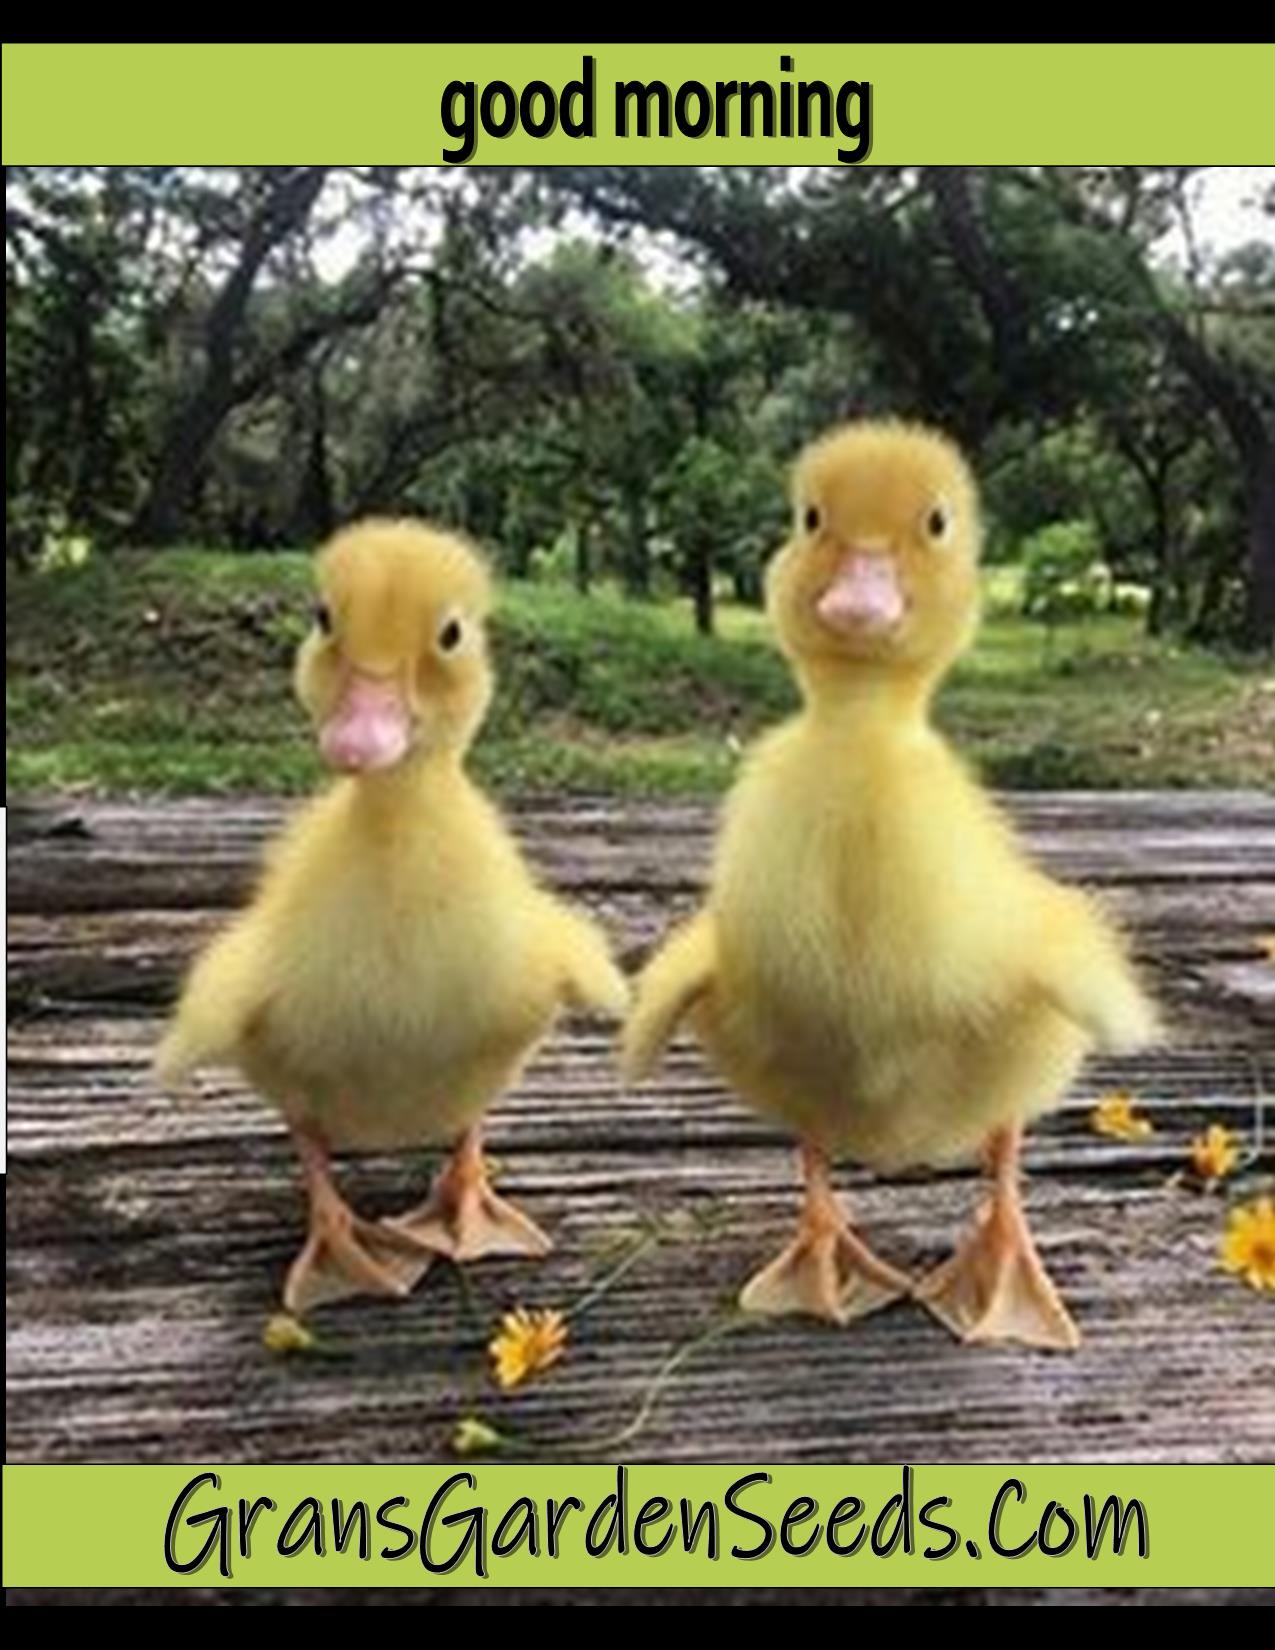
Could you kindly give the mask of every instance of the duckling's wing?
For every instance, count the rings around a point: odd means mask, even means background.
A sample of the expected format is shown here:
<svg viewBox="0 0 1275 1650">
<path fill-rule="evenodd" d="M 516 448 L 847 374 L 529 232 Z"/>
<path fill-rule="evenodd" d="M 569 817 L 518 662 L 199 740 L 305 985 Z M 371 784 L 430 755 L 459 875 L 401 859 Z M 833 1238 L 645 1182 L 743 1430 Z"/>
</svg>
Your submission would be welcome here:
<svg viewBox="0 0 1275 1650">
<path fill-rule="evenodd" d="M 249 1018 L 262 1007 L 262 997 L 257 987 L 259 946 L 256 929 L 248 917 L 240 917 L 196 959 L 185 984 L 173 1019 L 154 1059 L 154 1074 L 161 1087 L 170 1092 L 180 1089 L 195 1069 L 203 1064 L 232 1059 Z"/>
<path fill-rule="evenodd" d="M 619 1018 L 625 1013 L 629 1002 L 628 984 L 612 957 L 608 942 L 601 928 L 590 919 L 556 904 L 554 910 L 555 941 L 564 978 L 563 993 L 567 1001 L 577 1008 Z"/>
<path fill-rule="evenodd" d="M 716 967 L 716 944 L 712 918 L 707 912 L 701 912 L 673 934 L 647 966 L 639 980 L 634 1005 L 624 1030 L 620 1065 L 626 1082 L 634 1082 L 650 1075 L 657 1066 L 666 1045 L 689 1008 L 711 987 Z"/>
<path fill-rule="evenodd" d="M 1083 892 L 1042 880 L 1039 909 L 1042 938 L 1033 968 L 1038 983 L 1055 1008 L 1092 1037 L 1099 1048 L 1114 1053 L 1131 1053 L 1156 1041 L 1160 1027 L 1155 1005 L 1142 988 L 1121 933 Z"/>
</svg>

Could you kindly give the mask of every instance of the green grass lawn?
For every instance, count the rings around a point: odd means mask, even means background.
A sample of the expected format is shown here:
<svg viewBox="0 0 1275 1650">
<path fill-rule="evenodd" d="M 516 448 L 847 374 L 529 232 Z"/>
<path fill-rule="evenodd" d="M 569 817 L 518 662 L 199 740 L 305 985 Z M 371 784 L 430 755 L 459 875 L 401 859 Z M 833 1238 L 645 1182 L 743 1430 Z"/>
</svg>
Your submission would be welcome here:
<svg viewBox="0 0 1275 1650">
<path fill-rule="evenodd" d="M 291 656 L 310 619 L 309 559 L 299 555 L 239 555 L 192 550 L 93 558 L 81 567 L 7 577 L 7 787 L 10 794 L 47 791 L 203 793 L 306 790 L 321 777 L 308 729 L 289 687 Z M 633 605 L 608 592 L 586 599 L 555 586 L 506 584 L 495 626 L 498 697 L 476 752 L 477 771 L 505 794 L 567 790 L 712 795 L 730 782 L 742 743 L 792 708 L 794 692 L 759 613 L 725 608 L 719 638 L 698 638 L 685 605 Z M 1012 788 L 1264 785 L 1275 743 L 1275 680 L 1268 671 L 1145 639 L 1136 618 L 1104 618 L 1064 630 L 1047 656 L 1041 631 L 996 602 L 976 647 L 942 694 L 940 720 L 992 781 Z"/>
</svg>

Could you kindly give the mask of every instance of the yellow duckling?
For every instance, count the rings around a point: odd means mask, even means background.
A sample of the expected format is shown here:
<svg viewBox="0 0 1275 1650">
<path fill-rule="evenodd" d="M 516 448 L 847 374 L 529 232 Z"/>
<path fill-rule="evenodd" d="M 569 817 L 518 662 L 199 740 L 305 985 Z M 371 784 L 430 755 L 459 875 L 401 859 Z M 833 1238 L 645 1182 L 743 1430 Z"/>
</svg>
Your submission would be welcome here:
<svg viewBox="0 0 1275 1650">
<path fill-rule="evenodd" d="M 913 1291 L 963 1338 L 1071 1348 L 1080 1337 L 1039 1258 L 1020 1203 L 1018 1168 L 1023 1123 L 1060 1100 L 1089 1046 L 1131 1051 L 1153 1037 L 1156 1020 L 1117 935 L 1082 893 L 1056 884 L 1026 859 L 1008 825 L 928 719 L 933 691 L 977 627 L 980 526 L 975 484 L 959 452 L 938 433 L 892 422 L 867 422 L 838 429 L 805 451 L 794 474 L 795 532 L 768 569 L 767 608 L 803 693 L 804 709 L 753 749 L 725 810 L 706 907 L 668 941 L 643 974 L 625 1033 L 624 1066 L 631 1080 L 647 1073 L 685 1014 L 717 1068 L 751 1106 L 789 1126 L 800 1138 L 806 1201 L 795 1241 L 744 1288 L 741 1304 L 760 1313 L 804 1311 L 842 1322 Z M 830 1188 L 829 1157 L 846 1155 L 879 1170 L 956 1161 L 981 1149 L 991 1178 L 989 1200 L 954 1257 L 918 1286 L 872 1253 L 846 1222 Z"/>
<path fill-rule="evenodd" d="M 564 1003 L 621 1015 L 628 993 L 600 931 L 538 886 L 498 813 L 466 776 L 463 761 L 488 706 L 492 684 L 484 627 L 492 596 L 489 575 L 477 551 L 452 535 L 413 522 L 367 521 L 338 534 L 318 555 L 316 623 L 297 654 L 295 691 L 315 722 L 322 754 L 346 775 L 305 809 L 272 850 L 253 902 L 196 962 L 157 1058 L 157 1075 L 170 1088 L 205 1062 L 231 1062 L 284 1113 L 299 1154 L 309 1201 L 309 1237 L 287 1276 L 283 1302 L 292 1311 L 353 1292 L 405 1294 L 438 1251 L 461 1261 L 490 1253 L 542 1255 L 550 1241 L 526 1215 L 495 1195 L 486 1176 L 480 1142 L 481 1114 L 514 1080 Z M 397 1220 L 372 1222 L 355 1215 L 333 1182 L 332 1149 L 392 1149 L 452 1141 L 460 1141 L 425 1205 Z"/>
</svg>

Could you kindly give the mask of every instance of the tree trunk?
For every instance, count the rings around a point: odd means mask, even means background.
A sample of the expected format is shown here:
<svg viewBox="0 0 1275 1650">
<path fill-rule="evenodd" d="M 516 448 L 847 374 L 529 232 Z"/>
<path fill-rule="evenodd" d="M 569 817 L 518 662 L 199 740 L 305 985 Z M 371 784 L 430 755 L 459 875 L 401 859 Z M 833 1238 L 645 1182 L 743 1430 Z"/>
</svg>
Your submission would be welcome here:
<svg viewBox="0 0 1275 1650">
<path fill-rule="evenodd" d="M 626 594 L 632 597 L 645 598 L 649 596 L 651 587 L 650 565 L 644 492 L 639 488 L 632 488 L 625 495 L 626 545 L 624 564 L 624 582 Z"/>
<path fill-rule="evenodd" d="M 1224 359 L 1208 349 L 1178 317 L 1166 314 L 1162 322 L 1169 350 L 1224 424 L 1239 459 L 1244 483 L 1247 530 L 1246 607 L 1245 640 L 1255 647 L 1268 647 L 1275 643 L 1275 447 L 1261 406 L 1241 378 Z"/>
<path fill-rule="evenodd" d="M 998 370 L 999 385 L 987 404 L 971 408 L 969 421 L 975 446 L 999 414 L 1016 409 L 1025 401 L 1031 370 L 1028 305 L 1007 264 L 989 238 L 974 187 L 971 168 L 963 166 L 941 166 L 924 168 L 924 176 L 957 271 L 976 299 L 989 331 L 991 348 Z"/>
<path fill-rule="evenodd" d="M 1173 458 L 1161 454 L 1153 459 L 1144 455 L 1133 438 L 1116 436 L 1116 444 L 1143 484 L 1152 517 L 1151 546 L 1154 568 L 1146 625 L 1147 634 L 1161 636 L 1173 622 L 1175 601 L 1180 582 L 1169 507 L 1169 492 Z"/>
<path fill-rule="evenodd" d="M 1252 454 L 1245 472 L 1249 538 L 1249 573 L 1247 627 L 1249 638 L 1254 645 L 1265 648 L 1275 645 L 1275 447 L 1268 438 Z"/>
<path fill-rule="evenodd" d="M 713 559 L 711 542 L 704 538 L 698 540 L 693 547 L 690 566 L 691 584 L 696 629 L 700 635 L 710 636 L 714 631 Z"/>
<path fill-rule="evenodd" d="M 133 524 L 133 538 L 141 544 L 160 545 L 171 542 L 180 529 L 182 510 L 210 443 L 238 400 L 235 381 L 236 352 L 256 280 L 270 253 L 306 222 L 326 179 L 328 167 L 286 168 L 244 234 L 236 262 L 210 307 L 204 331 L 204 369 L 187 397 L 176 409 L 161 442 L 152 485 Z"/>
<path fill-rule="evenodd" d="M 592 561 L 592 548 L 593 520 L 591 516 L 581 520 L 576 528 L 575 538 L 574 583 L 578 593 L 587 596 L 591 590 L 593 570 Z"/>
<path fill-rule="evenodd" d="M 170 543 L 179 535 L 182 511 L 204 454 L 231 408 L 230 400 L 210 385 L 201 389 L 175 416 L 164 438 L 151 489 L 135 521 L 131 535 L 134 541 L 144 546 L 158 546 Z"/>
<path fill-rule="evenodd" d="M 326 539 L 335 528 L 336 514 L 329 463 L 327 432 L 327 406 L 321 365 L 309 375 L 308 416 L 304 442 L 304 456 L 294 515 L 294 532 L 288 536 L 303 544 Z"/>
</svg>

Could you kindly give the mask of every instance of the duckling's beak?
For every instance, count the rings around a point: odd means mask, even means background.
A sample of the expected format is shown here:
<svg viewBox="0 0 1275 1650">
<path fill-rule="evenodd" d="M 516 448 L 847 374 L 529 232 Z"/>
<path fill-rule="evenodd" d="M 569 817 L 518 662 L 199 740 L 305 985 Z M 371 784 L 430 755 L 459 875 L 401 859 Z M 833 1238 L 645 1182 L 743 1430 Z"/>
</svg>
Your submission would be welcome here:
<svg viewBox="0 0 1275 1650">
<path fill-rule="evenodd" d="M 893 629 L 903 617 L 906 605 L 894 557 L 888 553 L 852 548 L 842 553 L 831 580 L 817 601 L 816 610 L 821 622 L 841 634 L 879 634 Z"/>
<path fill-rule="evenodd" d="M 412 716 L 400 687 L 394 681 L 353 670 L 348 676 L 338 704 L 319 729 L 319 747 L 326 762 L 343 771 L 353 773 L 375 771 L 393 766 L 407 754 L 412 740 Z"/>
</svg>

